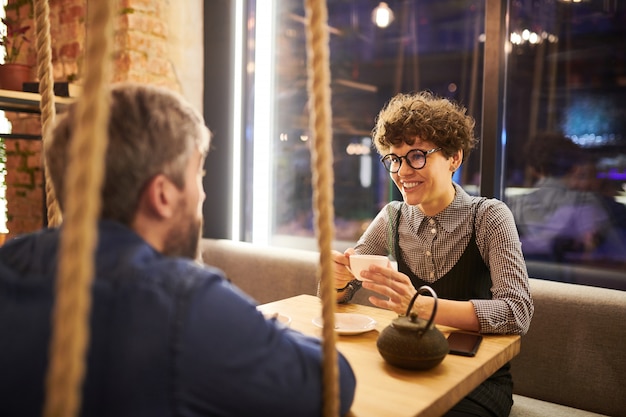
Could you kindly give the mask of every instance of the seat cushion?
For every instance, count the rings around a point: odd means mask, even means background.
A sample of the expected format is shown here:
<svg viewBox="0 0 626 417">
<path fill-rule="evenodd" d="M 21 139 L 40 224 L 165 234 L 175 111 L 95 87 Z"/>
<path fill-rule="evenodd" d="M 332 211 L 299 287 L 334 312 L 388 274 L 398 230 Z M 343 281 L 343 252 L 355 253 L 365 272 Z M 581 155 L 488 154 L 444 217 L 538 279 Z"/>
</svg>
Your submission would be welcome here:
<svg viewBox="0 0 626 417">
<path fill-rule="evenodd" d="M 606 416 L 602 414 L 598 414 L 558 404 L 552 403 L 514 394 L 513 396 L 514 402 L 510 415 L 510 417 L 588 417 L 601 417 Z"/>
</svg>

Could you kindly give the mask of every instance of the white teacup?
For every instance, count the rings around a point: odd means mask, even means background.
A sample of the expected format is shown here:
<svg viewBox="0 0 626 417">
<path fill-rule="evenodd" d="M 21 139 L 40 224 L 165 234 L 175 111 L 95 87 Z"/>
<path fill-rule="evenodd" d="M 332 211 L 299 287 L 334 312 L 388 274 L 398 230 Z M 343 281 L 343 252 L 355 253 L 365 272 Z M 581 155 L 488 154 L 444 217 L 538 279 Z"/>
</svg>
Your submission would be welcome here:
<svg viewBox="0 0 626 417">
<path fill-rule="evenodd" d="M 378 255 L 360 255 L 354 254 L 349 257 L 350 262 L 350 266 L 349 270 L 355 277 L 357 279 L 361 281 L 366 280 L 360 276 L 362 270 L 368 270 L 371 264 L 378 265 L 386 268 L 389 264 L 389 260 L 386 256 Z"/>
</svg>

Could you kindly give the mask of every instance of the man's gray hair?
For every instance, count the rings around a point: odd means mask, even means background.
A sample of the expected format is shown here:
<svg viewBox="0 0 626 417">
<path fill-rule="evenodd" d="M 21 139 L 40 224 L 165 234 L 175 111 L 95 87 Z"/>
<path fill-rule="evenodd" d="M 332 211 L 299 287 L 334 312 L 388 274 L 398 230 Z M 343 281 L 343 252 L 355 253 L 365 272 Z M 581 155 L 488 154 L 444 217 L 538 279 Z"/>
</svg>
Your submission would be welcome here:
<svg viewBox="0 0 626 417">
<path fill-rule="evenodd" d="M 133 83 L 120 83 L 112 86 L 110 92 L 110 116 L 108 126 L 109 141 L 105 161 L 105 176 L 102 193 L 102 207 L 101 218 L 113 220 L 129 225 L 133 220 L 141 192 L 151 179 L 159 174 L 164 174 L 180 188 L 184 187 L 184 171 L 195 149 L 206 155 L 210 141 L 210 132 L 200 114 L 178 94 L 164 88 Z M 59 121 L 53 130 L 51 139 L 45 150 L 45 156 L 57 199 L 61 207 L 65 198 L 64 182 L 65 170 L 68 165 L 68 145 L 75 128 L 75 105 L 72 105 Z"/>
</svg>

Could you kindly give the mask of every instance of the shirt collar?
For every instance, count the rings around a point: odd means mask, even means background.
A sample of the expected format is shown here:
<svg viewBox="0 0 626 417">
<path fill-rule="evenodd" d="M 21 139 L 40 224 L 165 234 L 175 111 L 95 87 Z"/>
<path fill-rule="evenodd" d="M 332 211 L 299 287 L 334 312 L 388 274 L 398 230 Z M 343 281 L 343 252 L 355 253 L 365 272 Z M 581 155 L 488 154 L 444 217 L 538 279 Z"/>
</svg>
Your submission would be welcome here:
<svg viewBox="0 0 626 417">
<path fill-rule="evenodd" d="M 452 202 L 443 210 L 439 213 L 431 217 L 436 220 L 441 227 L 448 232 L 453 232 L 467 219 L 466 214 L 467 207 L 471 205 L 472 197 L 460 186 L 457 183 L 453 182 L 453 186 L 455 187 L 455 195 Z M 427 218 L 416 206 L 410 208 L 414 210 L 416 227 L 420 227 L 421 223 Z"/>
</svg>

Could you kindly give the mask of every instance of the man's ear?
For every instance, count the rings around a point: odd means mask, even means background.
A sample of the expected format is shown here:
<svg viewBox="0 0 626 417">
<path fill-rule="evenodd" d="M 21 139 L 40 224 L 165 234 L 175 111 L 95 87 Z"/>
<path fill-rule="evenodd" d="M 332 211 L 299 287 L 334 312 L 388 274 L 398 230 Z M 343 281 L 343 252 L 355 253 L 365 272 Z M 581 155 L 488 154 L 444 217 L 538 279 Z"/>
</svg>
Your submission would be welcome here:
<svg viewBox="0 0 626 417">
<path fill-rule="evenodd" d="M 161 218 L 169 218 L 174 217 L 178 191 L 174 184 L 163 174 L 159 174 L 152 178 L 148 183 L 144 190 L 140 199 L 140 205 L 139 210 L 143 210 L 147 214 Z"/>
</svg>

